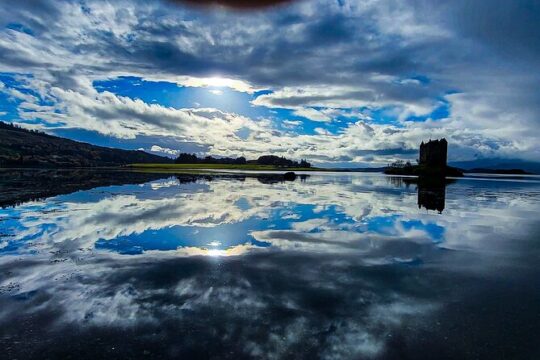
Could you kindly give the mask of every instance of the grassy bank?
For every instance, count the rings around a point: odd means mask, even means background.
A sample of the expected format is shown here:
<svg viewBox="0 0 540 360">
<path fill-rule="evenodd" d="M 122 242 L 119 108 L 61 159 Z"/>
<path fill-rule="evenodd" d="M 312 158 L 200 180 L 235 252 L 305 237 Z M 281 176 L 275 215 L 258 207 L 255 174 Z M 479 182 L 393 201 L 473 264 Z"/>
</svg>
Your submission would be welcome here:
<svg viewBox="0 0 540 360">
<path fill-rule="evenodd" d="M 158 170 L 168 170 L 172 171 L 177 170 L 200 170 L 204 169 L 217 170 L 245 170 L 268 171 L 320 171 L 323 169 L 315 168 L 293 168 L 295 167 L 287 168 L 279 167 L 271 165 L 267 165 L 247 164 L 243 165 L 227 164 L 132 164 L 128 166 L 135 169 Z"/>
</svg>

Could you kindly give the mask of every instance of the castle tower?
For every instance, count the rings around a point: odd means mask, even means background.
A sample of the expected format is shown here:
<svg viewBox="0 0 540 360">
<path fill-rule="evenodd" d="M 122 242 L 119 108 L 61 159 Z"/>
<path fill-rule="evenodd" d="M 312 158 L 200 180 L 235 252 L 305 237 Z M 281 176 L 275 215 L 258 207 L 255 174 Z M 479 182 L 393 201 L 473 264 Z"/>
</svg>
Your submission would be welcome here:
<svg viewBox="0 0 540 360">
<path fill-rule="evenodd" d="M 448 144 L 445 138 L 438 140 L 430 140 L 426 143 L 422 142 L 420 146 L 419 164 L 428 167 L 445 168 L 447 164 L 447 150 Z"/>
</svg>

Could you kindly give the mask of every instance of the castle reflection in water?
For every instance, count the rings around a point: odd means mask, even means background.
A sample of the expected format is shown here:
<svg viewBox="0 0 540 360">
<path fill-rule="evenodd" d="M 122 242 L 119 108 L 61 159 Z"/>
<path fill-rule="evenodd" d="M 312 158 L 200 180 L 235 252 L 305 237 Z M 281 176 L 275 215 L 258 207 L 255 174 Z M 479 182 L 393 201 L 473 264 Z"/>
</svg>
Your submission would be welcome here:
<svg viewBox="0 0 540 360">
<path fill-rule="evenodd" d="M 449 180 L 440 179 L 428 181 L 415 178 L 393 177 L 388 177 L 388 181 L 396 187 L 406 186 L 407 188 L 412 185 L 416 185 L 417 195 L 417 200 L 418 208 L 423 208 L 427 210 L 437 211 L 441 215 L 445 208 L 446 188 L 447 183 L 448 184 L 452 182 Z"/>
</svg>

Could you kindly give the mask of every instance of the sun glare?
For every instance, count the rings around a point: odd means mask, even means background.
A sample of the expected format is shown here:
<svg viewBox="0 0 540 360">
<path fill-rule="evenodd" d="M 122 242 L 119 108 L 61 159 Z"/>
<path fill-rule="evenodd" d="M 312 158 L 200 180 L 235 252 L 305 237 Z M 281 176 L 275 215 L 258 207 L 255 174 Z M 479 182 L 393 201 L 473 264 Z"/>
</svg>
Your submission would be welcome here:
<svg viewBox="0 0 540 360">
<path fill-rule="evenodd" d="M 205 81 L 207 84 L 207 86 L 216 87 L 234 87 L 235 83 L 235 81 L 236 80 L 219 77 L 213 77 L 209 78 L 206 78 Z"/>
</svg>

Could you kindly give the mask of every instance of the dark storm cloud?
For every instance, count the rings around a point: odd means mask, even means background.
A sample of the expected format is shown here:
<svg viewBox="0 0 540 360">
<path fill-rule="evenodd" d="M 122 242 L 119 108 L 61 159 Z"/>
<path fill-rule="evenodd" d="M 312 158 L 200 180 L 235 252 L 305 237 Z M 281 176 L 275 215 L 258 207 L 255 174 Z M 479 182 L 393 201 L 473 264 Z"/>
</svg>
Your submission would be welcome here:
<svg viewBox="0 0 540 360">
<path fill-rule="evenodd" d="M 296 0 L 228 0 L 166 0 L 171 3 L 184 4 L 200 7 L 204 7 L 221 6 L 229 8 L 245 10 L 259 9 L 293 2 Z"/>
<path fill-rule="evenodd" d="M 402 1 L 395 7 L 410 14 L 411 19 L 404 19 L 405 30 L 399 31 L 390 27 L 396 14 L 391 10 L 392 6 L 383 2 L 380 7 L 368 6 L 360 12 L 324 2 L 288 7 L 280 11 L 273 10 L 262 15 L 238 15 L 209 12 L 190 16 L 193 20 L 201 20 L 201 27 L 182 21 L 162 7 L 134 9 L 135 21 L 126 37 L 99 27 L 87 34 L 96 41 L 76 44 L 64 43 L 64 47 L 80 53 L 90 52 L 109 56 L 109 62 L 102 64 L 104 70 L 116 70 L 121 66 L 141 66 L 145 69 L 162 69 L 180 75 L 218 72 L 242 78 L 258 85 L 304 85 L 310 83 L 351 83 L 366 81 L 370 72 L 406 78 L 413 75 L 438 75 L 438 70 L 449 69 L 456 65 L 464 69 L 473 62 L 481 64 L 479 56 L 488 55 L 472 50 L 473 46 L 488 45 L 507 57 L 515 58 L 518 54 L 535 61 L 540 55 L 540 43 L 534 34 L 538 32 L 539 14 L 538 5 L 521 2 L 500 1 L 495 4 L 487 1 L 457 2 L 442 4 L 408 1 Z M 60 19 L 63 15 L 54 1 L 44 2 L 22 1 L 1 14 L 3 24 L 19 21 L 36 32 L 36 36 L 50 34 L 49 40 L 60 40 Z M 194 42 L 197 51 L 187 51 L 173 41 L 173 37 L 183 37 Z M 127 17 L 118 8 L 114 26 L 121 26 Z M 256 30 L 260 21 L 272 27 L 262 32 Z M 210 47 L 203 34 L 204 30 L 215 39 Z M 226 42 L 222 31 L 228 27 L 232 37 Z M 414 29 L 415 26 L 431 26 L 439 23 L 439 28 Z M 302 7 L 317 9 L 317 13 L 301 11 Z M 436 30 L 447 31 L 450 37 L 437 35 Z M 50 25 L 49 29 L 38 26 L 45 23 Z M 28 16 L 30 10 L 38 16 Z M 88 14 L 93 14 L 89 6 Z"/>
<path fill-rule="evenodd" d="M 459 1 L 457 5 L 449 8 L 450 12 L 444 21 L 465 37 L 474 39 L 496 50 L 498 54 L 513 60 L 521 59 L 536 62 L 540 61 L 540 38 L 538 34 L 540 19 L 540 4 L 536 1 L 512 1 L 497 0 L 493 1 Z"/>
<path fill-rule="evenodd" d="M 150 12 L 136 12 L 138 20 L 133 26 L 129 41 L 112 31 L 96 27 L 89 35 L 97 41 L 77 43 L 71 50 L 76 53 L 90 53 L 104 56 L 107 61 L 98 65 L 94 63 L 95 70 L 108 71 L 122 68 L 132 72 L 139 68 L 182 75 L 196 75 L 218 73 L 241 78 L 262 86 L 294 85 L 328 83 L 354 83 L 366 79 L 365 70 L 396 74 L 414 70 L 410 58 L 414 51 L 397 43 L 382 44 L 380 36 L 372 37 L 374 20 L 366 17 L 367 22 L 360 22 L 343 11 L 338 11 L 327 4 L 321 4 L 319 11 L 325 12 L 325 16 L 317 16 L 274 11 L 263 15 L 250 15 L 253 19 L 240 15 L 235 16 L 212 13 L 200 14 L 202 27 L 188 28 L 186 24 L 160 8 L 151 8 Z M 57 11 L 43 11 L 51 28 L 43 30 L 41 35 L 52 34 L 51 40 L 59 40 L 60 30 L 54 26 L 62 15 Z M 173 36 L 181 36 L 193 41 L 197 48 L 197 52 L 187 52 L 171 40 Z M 258 19 L 280 31 L 266 34 L 256 31 Z M 33 4 L 22 3 L 20 12 L 21 22 L 32 24 L 24 9 L 33 9 Z M 205 30 L 215 38 L 213 46 L 208 46 L 207 39 L 201 35 Z M 232 32 L 232 42 L 226 41 L 221 32 L 227 28 Z M 294 36 L 289 35 L 293 27 L 299 27 Z M 118 16 L 116 25 L 120 26 L 124 18 Z M 249 44 L 249 51 L 241 46 L 246 40 Z M 225 15 L 232 28 L 226 23 L 220 24 Z M 24 60 L 18 56 L 13 62 Z M 68 42 L 61 46 L 72 47 Z M 244 40 L 237 36 L 245 36 Z"/>
<path fill-rule="evenodd" d="M 29 29 L 34 33 L 39 33 L 47 30 L 48 26 L 61 15 L 57 5 L 54 1 L 30 0 L 21 0 L 16 2 L 16 6 L 10 6 L 8 10 L 4 6 L 0 7 L 0 26 L 4 27 L 15 22 L 20 19 L 24 19 L 24 26 Z M 32 16 L 32 14 L 40 14 L 37 16 Z"/>
</svg>

